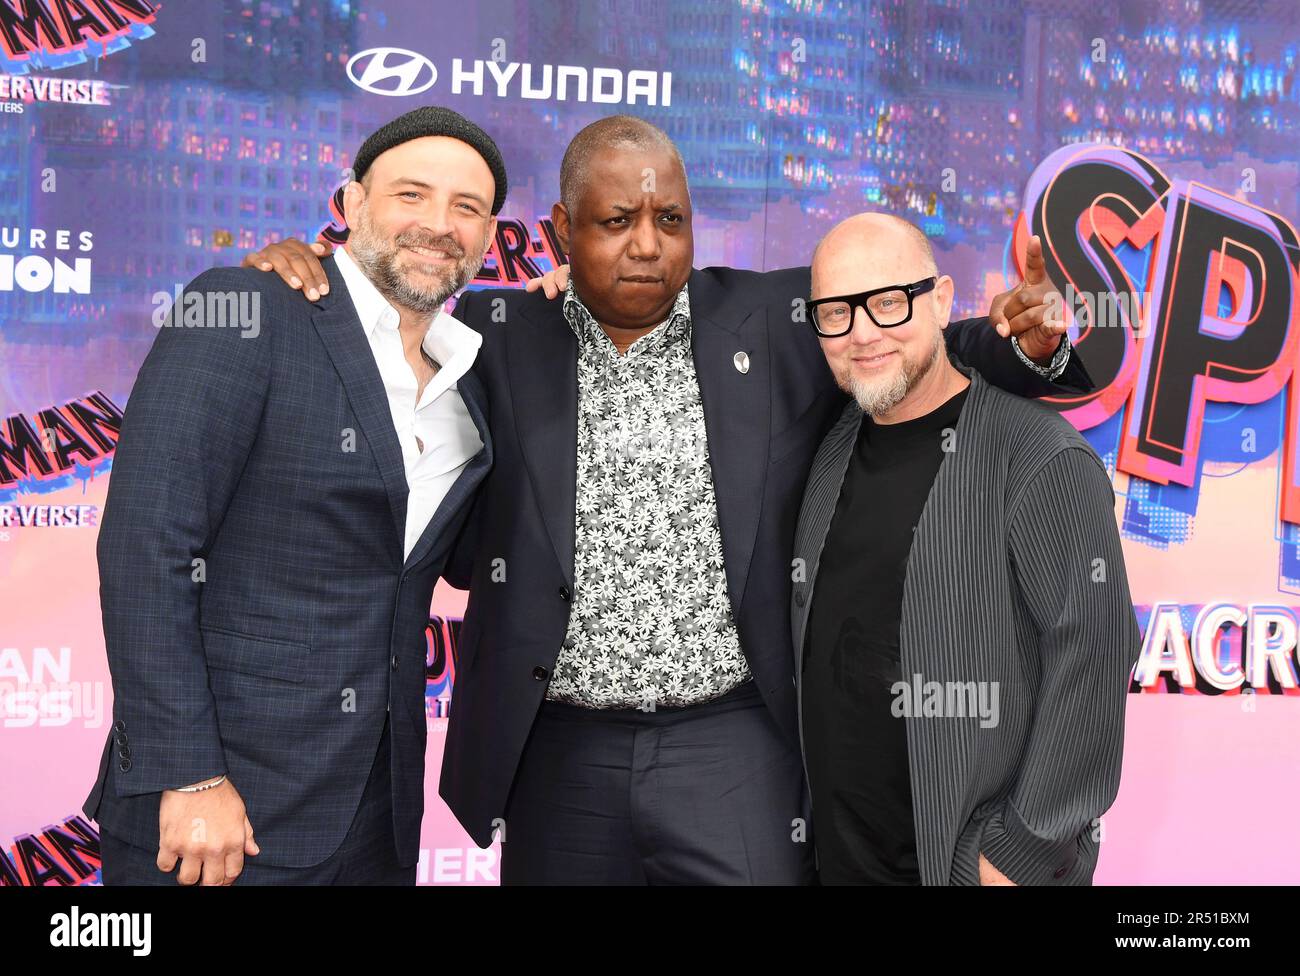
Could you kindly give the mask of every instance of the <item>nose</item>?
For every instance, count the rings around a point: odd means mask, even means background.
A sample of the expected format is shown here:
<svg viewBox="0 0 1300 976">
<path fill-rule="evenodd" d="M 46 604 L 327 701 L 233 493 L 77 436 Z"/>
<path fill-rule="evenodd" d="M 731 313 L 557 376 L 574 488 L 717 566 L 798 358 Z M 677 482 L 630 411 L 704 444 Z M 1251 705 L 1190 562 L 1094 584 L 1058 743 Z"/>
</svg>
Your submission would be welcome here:
<svg viewBox="0 0 1300 976">
<path fill-rule="evenodd" d="M 851 342 L 862 345 L 867 345 L 881 339 L 885 332 L 873 322 L 863 307 L 857 305 L 854 309 L 853 325 L 850 335 Z"/>
<path fill-rule="evenodd" d="M 434 204 L 421 213 L 415 224 L 424 235 L 435 238 L 455 237 L 455 224 L 453 220 L 450 206 Z"/>
<path fill-rule="evenodd" d="M 632 231 L 628 249 L 628 256 L 635 260 L 652 261 L 659 258 L 662 250 L 658 232 L 653 219 L 640 219 L 636 223 Z"/>
</svg>

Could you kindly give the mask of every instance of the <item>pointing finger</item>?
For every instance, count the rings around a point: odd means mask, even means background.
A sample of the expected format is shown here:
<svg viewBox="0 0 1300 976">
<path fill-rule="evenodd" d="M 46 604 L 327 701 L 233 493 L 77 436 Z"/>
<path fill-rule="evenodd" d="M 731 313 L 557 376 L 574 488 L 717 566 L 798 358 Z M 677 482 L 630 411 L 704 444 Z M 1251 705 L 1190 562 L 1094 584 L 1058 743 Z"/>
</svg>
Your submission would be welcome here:
<svg viewBox="0 0 1300 976">
<path fill-rule="evenodd" d="M 1026 268 L 1025 283 L 1032 286 L 1047 282 L 1048 278 L 1046 271 L 1046 266 L 1043 254 L 1041 240 L 1038 235 L 1034 235 L 1029 240 L 1026 253 Z"/>
</svg>

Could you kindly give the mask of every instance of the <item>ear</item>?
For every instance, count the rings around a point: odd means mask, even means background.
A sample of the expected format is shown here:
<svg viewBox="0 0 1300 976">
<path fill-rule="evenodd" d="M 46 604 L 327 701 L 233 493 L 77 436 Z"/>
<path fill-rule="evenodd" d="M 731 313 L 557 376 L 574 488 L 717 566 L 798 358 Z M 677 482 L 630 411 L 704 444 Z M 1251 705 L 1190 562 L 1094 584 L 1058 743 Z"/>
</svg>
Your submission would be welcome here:
<svg viewBox="0 0 1300 976">
<path fill-rule="evenodd" d="M 556 202 L 552 208 L 551 216 L 557 238 L 565 255 L 567 261 L 570 253 L 570 218 L 567 210 L 562 203 Z"/>
<path fill-rule="evenodd" d="M 954 281 L 949 275 L 941 275 L 938 279 L 932 293 L 935 306 L 935 313 L 941 329 L 946 329 L 950 321 L 954 296 Z"/>
<path fill-rule="evenodd" d="M 486 239 L 485 253 L 489 249 L 496 238 L 498 223 L 498 216 L 492 216 L 490 220 L 488 233 Z"/>
<path fill-rule="evenodd" d="M 343 200 L 344 216 L 347 226 L 351 228 L 356 226 L 355 217 L 366 198 L 366 190 L 359 181 L 352 181 L 344 189 Z"/>
</svg>

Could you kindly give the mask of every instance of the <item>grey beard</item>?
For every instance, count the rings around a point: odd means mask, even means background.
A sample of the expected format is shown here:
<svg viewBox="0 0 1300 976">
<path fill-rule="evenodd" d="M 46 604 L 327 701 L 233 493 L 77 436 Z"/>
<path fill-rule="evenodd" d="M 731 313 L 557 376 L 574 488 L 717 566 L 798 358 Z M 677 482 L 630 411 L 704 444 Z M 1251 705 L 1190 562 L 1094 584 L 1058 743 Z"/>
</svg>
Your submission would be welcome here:
<svg viewBox="0 0 1300 976">
<path fill-rule="evenodd" d="M 423 314 L 436 314 L 449 298 L 472 280 L 484 263 L 487 243 L 477 257 L 467 254 L 459 259 L 453 271 L 441 274 L 438 286 L 431 290 L 415 288 L 403 275 L 397 264 L 399 243 L 391 244 L 378 240 L 367 220 L 361 225 L 353 229 L 349 239 L 349 251 L 355 260 L 382 295 L 394 305 Z"/>
<path fill-rule="evenodd" d="M 849 378 L 850 391 L 863 411 L 869 415 L 876 416 L 886 413 L 899 404 L 905 397 L 909 389 L 907 376 L 901 371 L 887 384 L 873 383 L 855 376 Z"/>
<path fill-rule="evenodd" d="M 902 369 L 887 383 L 873 383 L 849 374 L 849 390 L 863 411 L 873 416 L 878 416 L 889 412 L 901 403 L 912 389 L 935 367 L 945 348 L 942 332 L 937 332 L 929 358 L 913 370 L 906 361 Z"/>
</svg>

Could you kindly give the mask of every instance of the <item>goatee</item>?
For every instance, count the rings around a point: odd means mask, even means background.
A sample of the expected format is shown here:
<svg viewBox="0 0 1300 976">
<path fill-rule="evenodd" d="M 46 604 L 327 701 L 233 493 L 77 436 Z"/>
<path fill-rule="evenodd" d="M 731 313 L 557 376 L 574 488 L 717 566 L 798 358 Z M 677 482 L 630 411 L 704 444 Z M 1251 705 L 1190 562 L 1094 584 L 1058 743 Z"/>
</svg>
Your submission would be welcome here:
<svg viewBox="0 0 1300 976">
<path fill-rule="evenodd" d="M 855 376 L 850 369 L 847 390 L 855 399 L 863 411 L 873 416 L 883 415 L 897 407 L 915 387 L 937 364 L 946 347 L 941 331 L 936 331 L 928 359 L 914 366 L 904 356 L 902 368 L 889 379 L 884 381 L 872 381 Z"/>
</svg>

